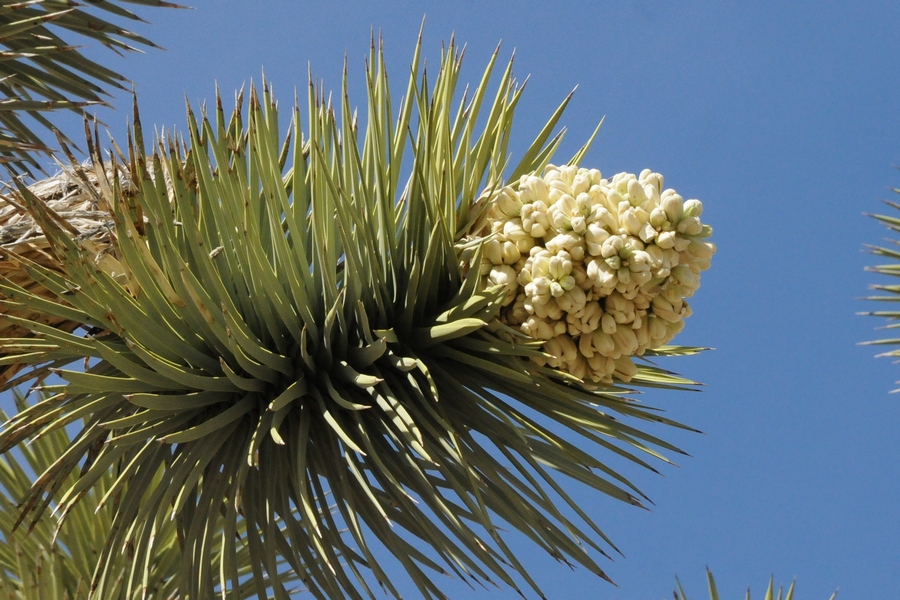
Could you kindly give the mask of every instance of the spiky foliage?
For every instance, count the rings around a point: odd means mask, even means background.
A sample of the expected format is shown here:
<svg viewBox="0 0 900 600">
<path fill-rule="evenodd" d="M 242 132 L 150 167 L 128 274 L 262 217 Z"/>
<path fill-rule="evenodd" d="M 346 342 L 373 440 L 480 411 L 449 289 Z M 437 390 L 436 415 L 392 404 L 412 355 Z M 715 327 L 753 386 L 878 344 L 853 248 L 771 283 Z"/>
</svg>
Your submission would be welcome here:
<svg viewBox="0 0 900 600">
<path fill-rule="evenodd" d="M 64 228 L 64 223 L 21 185 L 18 193 L 52 242 L 61 271 L 26 264 L 33 277 L 56 295 L 50 301 L 7 282 L 0 284 L 7 308 L 28 307 L 82 322 L 87 332 L 80 336 L 21 319 L 38 337 L 2 340 L 3 362 L 57 367 L 89 358 L 88 368 L 55 371 L 65 382 L 44 388 L 54 395 L 11 418 L 0 434 L 0 452 L 12 448 L 34 433 L 84 419 L 78 438 L 35 482 L 23 504 L 30 519 L 39 518 L 54 497 L 64 515 L 115 466 L 118 474 L 106 493 L 120 496 L 94 581 L 98 598 L 114 583 L 114 558 L 123 547 L 133 548 L 139 578 L 159 542 L 153 530 L 174 517 L 184 549 L 185 597 L 196 598 L 241 585 L 241 575 L 227 558 L 239 542 L 249 546 L 254 581 L 277 577 L 279 558 L 287 561 L 315 597 L 372 597 L 372 577 L 392 596 L 400 596 L 378 559 L 380 545 L 401 564 L 424 597 L 443 597 L 432 575 L 450 573 L 469 583 L 496 582 L 519 588 L 515 575 L 540 591 L 500 533 L 502 524 L 519 530 L 558 560 L 577 563 L 605 578 L 595 559 L 610 542 L 557 481 L 562 474 L 624 502 L 640 506 L 642 493 L 601 459 L 603 451 L 651 469 L 640 453 L 664 460 L 659 450 L 679 450 L 636 426 L 642 423 L 677 425 L 613 387 L 587 389 L 573 376 L 528 360 L 542 345 L 496 319 L 506 294 L 502 288 L 482 289 L 478 267 L 483 240 L 468 240 L 494 189 L 544 167 L 562 138 L 553 134 L 568 99 L 557 109 L 518 163 L 510 165 L 507 154 L 513 115 L 522 91 L 505 68 L 492 103 L 485 103 L 496 54 L 470 97 L 456 98 L 461 56 L 451 43 L 432 82 L 420 70 L 418 45 L 409 82 L 395 118 L 381 53 L 371 49 L 363 132 L 348 97 L 346 75 L 337 107 L 310 82 L 306 134 L 296 107 L 287 137 L 279 137 L 277 108 L 269 88 L 250 92 L 246 121 L 240 106 L 227 119 L 220 101 L 198 120 L 189 108 L 187 142 L 172 134 L 146 151 L 137 113 L 123 174 L 118 162 L 104 165 L 94 143 L 94 166 L 100 185 L 98 204 L 108 206 L 117 239 L 115 261 L 97 258 Z M 681 387 L 692 383 L 642 361 L 632 385 Z M 477 248 L 471 263 L 460 264 L 460 245 Z M 693 353 L 695 348 L 662 348 L 647 355 Z M 215 538 L 224 545 L 221 563 L 212 555 Z M 276 581 L 274 598 L 288 597 Z M 80 466 L 78 484 L 66 484 Z M 570 162 L 579 163 L 587 145 Z"/>
<path fill-rule="evenodd" d="M 867 271 L 893 277 L 900 277 L 900 240 L 886 240 L 891 245 L 883 246 L 868 246 L 870 253 L 883 258 L 892 262 L 866 268 Z M 900 284 L 873 284 L 869 288 L 883 293 L 882 295 L 870 296 L 867 300 L 889 303 L 889 307 L 900 300 Z M 880 329 L 895 330 L 900 327 L 900 310 L 894 309 L 864 312 L 860 314 L 887 318 L 889 322 Z M 892 232 L 900 232 L 900 217 L 880 214 L 870 215 L 883 224 Z M 895 346 L 900 344 L 900 338 L 892 335 L 882 339 L 862 343 L 864 345 Z M 877 357 L 895 357 L 900 356 L 900 349 L 894 349 L 879 353 Z M 900 210 L 900 204 L 890 201 L 885 201 L 886 205 L 893 209 Z M 900 189 L 894 188 L 892 192 L 900 194 Z"/>
<path fill-rule="evenodd" d="M 88 41 L 102 44 L 118 53 L 136 50 L 135 46 L 155 47 L 151 41 L 118 25 L 102 15 L 131 20 L 141 20 L 138 16 L 121 5 L 128 3 L 147 6 L 178 6 L 161 0 L 117 0 L 89 1 L 90 8 L 71 0 L 3 0 L 0 4 L 0 146 L 0 160 L 20 169 L 39 167 L 34 153 L 47 147 L 42 135 L 35 130 L 35 124 L 51 130 L 52 125 L 45 114 L 49 111 L 63 109 L 79 109 L 89 105 L 103 103 L 110 88 L 123 88 L 124 77 L 113 70 L 86 57 L 73 42 L 72 34 L 79 45 Z"/>
<path fill-rule="evenodd" d="M 115 470 L 106 471 L 90 488 L 82 490 L 80 500 L 62 520 L 58 515 L 48 516 L 36 522 L 30 532 L 16 526 L 17 505 L 27 494 L 32 482 L 31 474 L 45 472 L 72 442 L 64 427 L 46 430 L 29 444 L 0 457 L 0 586 L 0 600 L 79 600 L 88 598 L 98 553 L 104 546 L 111 529 L 118 499 L 108 493 L 116 480 Z M 164 600 L 178 598 L 180 589 L 179 570 L 181 559 L 176 522 L 167 520 L 160 523 L 156 533 L 155 551 L 144 568 L 145 578 L 128 580 L 133 554 L 127 551 L 112 557 L 111 571 L 115 576 L 114 584 L 107 589 L 107 600 L 136 600 L 142 598 Z M 234 559 L 242 576 L 251 574 L 248 546 L 241 544 Z M 253 584 L 246 578 L 236 598 L 249 598 L 257 595 Z M 78 475 L 73 472 L 65 483 L 67 487 L 77 486 Z M 17 394 L 16 405 L 20 411 L 26 408 L 25 398 Z M 288 572 L 281 582 L 286 583 L 295 578 Z M 220 551 L 222 544 L 216 544 L 214 555 Z M 0 418 L 7 419 L 7 415 L 0 410 Z"/>
<path fill-rule="evenodd" d="M 770 578 L 764 598 L 764 600 L 793 600 L 795 583 L 793 581 L 785 593 L 783 586 L 779 586 L 776 593 L 774 585 L 774 578 Z M 707 568 L 707 577 L 710 600 L 719 600 L 720 598 L 712 572 Z M 673 593 L 674 600 L 689 600 L 680 583 L 676 578 L 677 589 Z M 751 590 L 748 588 L 746 593 L 745 600 L 751 600 Z M 837 597 L 837 591 L 830 596 L 829 600 L 835 600 Z"/>
</svg>

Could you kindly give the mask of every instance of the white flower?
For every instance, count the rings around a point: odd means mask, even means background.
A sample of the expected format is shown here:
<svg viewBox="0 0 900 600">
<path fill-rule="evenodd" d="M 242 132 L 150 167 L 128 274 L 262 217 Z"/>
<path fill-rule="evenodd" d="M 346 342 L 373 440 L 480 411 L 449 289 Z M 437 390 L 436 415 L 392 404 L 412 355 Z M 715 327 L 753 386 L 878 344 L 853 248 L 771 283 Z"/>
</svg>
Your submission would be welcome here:
<svg viewBox="0 0 900 600">
<path fill-rule="evenodd" d="M 683 327 L 692 310 L 685 300 L 700 286 L 699 273 L 708 267 L 716 245 L 703 241 L 713 230 L 699 220 L 704 206 L 699 200 L 685 200 L 673 190 L 663 188 L 663 176 L 646 169 L 638 175 L 620 172 L 607 181 L 598 170 L 581 169 L 574 165 L 549 166 L 542 175 L 524 175 L 515 186 L 503 186 L 491 199 L 487 225 L 479 230 L 491 236 L 484 241 L 481 264 L 472 266 L 472 245 L 459 251 L 464 268 L 479 268 L 484 286 L 502 285 L 507 294 L 500 317 L 503 322 L 544 343 L 544 351 L 553 358 L 536 357 L 532 360 L 594 383 L 611 383 L 615 378 L 626 382 L 638 372 L 630 358 L 668 343 Z"/>
</svg>

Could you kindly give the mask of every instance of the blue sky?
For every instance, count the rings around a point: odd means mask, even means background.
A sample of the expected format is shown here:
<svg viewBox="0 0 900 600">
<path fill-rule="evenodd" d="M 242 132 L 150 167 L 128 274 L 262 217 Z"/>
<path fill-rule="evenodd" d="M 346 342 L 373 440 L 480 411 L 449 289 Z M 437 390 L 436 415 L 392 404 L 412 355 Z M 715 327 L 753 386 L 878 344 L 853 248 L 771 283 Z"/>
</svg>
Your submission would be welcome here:
<svg viewBox="0 0 900 600">
<path fill-rule="evenodd" d="M 603 565 L 619 587 L 609 586 L 582 569 L 571 571 L 511 533 L 524 561 L 550 598 L 658 599 L 671 596 L 675 574 L 696 597 L 705 597 L 704 567 L 713 569 L 724 597 L 738 597 L 749 583 L 760 597 L 771 573 L 779 581 L 797 580 L 799 598 L 873 598 L 900 598 L 900 435 L 900 397 L 889 395 L 900 368 L 856 343 L 875 337 L 876 320 L 854 315 L 873 307 L 859 300 L 877 278 L 862 269 L 878 261 L 862 252 L 864 243 L 879 243 L 887 231 L 862 213 L 879 212 L 892 187 L 900 187 L 900 34 L 900 4 L 893 2 L 554 2 L 506 1 L 310 3 L 297 0 L 197 0 L 192 11 L 141 11 L 153 24 L 137 29 L 168 49 L 122 58 L 102 57 L 135 81 L 145 128 L 184 126 L 184 101 L 212 100 L 216 82 L 227 99 L 243 82 L 258 81 L 263 68 L 285 106 L 307 84 L 307 64 L 329 89 L 337 89 L 345 54 L 351 71 L 351 93 L 357 105 L 366 101 L 361 80 L 371 30 L 381 31 L 396 93 L 400 94 L 423 15 L 427 14 L 423 55 L 437 65 L 441 45 L 454 31 L 458 42 L 467 44 L 465 80 L 475 83 L 499 40 L 504 61 L 515 48 L 517 77 L 531 77 L 519 108 L 512 153 L 520 152 L 560 101 L 576 84 L 579 88 L 563 121 L 569 132 L 559 157 L 569 157 L 605 114 L 605 125 L 584 164 L 609 174 L 653 168 L 684 196 L 701 198 L 719 250 L 692 304 L 694 313 L 678 343 L 716 347 L 706 355 L 672 360 L 667 366 L 707 384 L 703 394 L 649 393 L 645 400 L 706 434 L 660 432 L 691 454 L 659 476 L 620 465 L 655 502 L 652 512 L 641 511 L 572 485 L 567 486 L 627 556 Z M 119 111 L 100 113 L 115 138 L 124 140 L 129 99 L 123 94 L 113 100 Z M 453 598 L 515 598 L 511 590 L 474 593 L 451 582 L 446 587 Z"/>
</svg>

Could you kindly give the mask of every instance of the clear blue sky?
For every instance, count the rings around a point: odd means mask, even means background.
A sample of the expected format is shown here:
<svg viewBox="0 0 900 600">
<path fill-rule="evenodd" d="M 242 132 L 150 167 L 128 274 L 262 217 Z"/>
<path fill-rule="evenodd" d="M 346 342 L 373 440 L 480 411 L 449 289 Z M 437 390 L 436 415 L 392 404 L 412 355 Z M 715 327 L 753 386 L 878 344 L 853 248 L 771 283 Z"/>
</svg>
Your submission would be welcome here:
<svg viewBox="0 0 900 600">
<path fill-rule="evenodd" d="M 391 79 L 399 96 L 423 14 L 427 14 L 423 55 L 434 65 L 451 33 L 468 46 L 464 78 L 474 83 L 499 40 L 504 60 L 515 48 L 517 76 L 532 75 L 518 112 L 517 153 L 572 87 L 580 86 L 563 121 L 570 131 L 560 157 L 570 156 L 605 114 L 607 120 L 585 164 L 609 173 L 653 168 L 684 196 L 701 198 L 719 250 L 693 303 L 694 313 L 678 342 L 716 347 L 704 356 L 674 360 L 667 366 L 708 384 L 703 394 L 647 394 L 646 402 L 666 408 L 668 415 L 707 432 L 703 435 L 660 432 L 692 454 L 658 476 L 623 467 L 656 503 L 651 513 L 623 505 L 573 485 L 567 485 L 627 556 L 604 566 L 619 588 L 596 579 L 584 569 L 572 571 L 512 534 L 524 560 L 550 598 L 659 599 L 670 596 L 676 574 L 696 597 L 705 597 L 704 566 L 715 572 L 724 597 L 738 597 L 749 583 L 760 597 L 771 573 L 785 583 L 796 577 L 800 599 L 825 599 L 838 587 L 840 598 L 900 598 L 900 397 L 889 395 L 900 369 L 857 342 L 875 337 L 876 320 L 854 315 L 871 307 L 858 299 L 877 278 L 862 269 L 875 260 L 861 251 L 864 243 L 879 243 L 886 231 L 861 213 L 880 211 L 892 185 L 900 188 L 900 4 L 895 1 L 813 2 L 571 2 L 493 1 L 420 2 L 197 0 L 193 11 L 142 11 L 154 23 L 138 29 L 168 49 L 122 59 L 103 57 L 135 81 L 145 126 L 184 126 L 184 96 L 193 102 L 212 99 L 216 81 L 226 95 L 264 70 L 285 106 L 307 79 L 307 66 L 332 89 L 339 87 L 343 56 L 348 56 L 355 103 L 366 101 L 360 80 L 371 29 L 383 32 Z M 123 140 L 129 99 L 117 97 L 118 112 L 102 114 L 115 138 Z M 510 590 L 470 593 L 466 587 L 448 584 L 452 598 L 515 598 Z"/>
</svg>

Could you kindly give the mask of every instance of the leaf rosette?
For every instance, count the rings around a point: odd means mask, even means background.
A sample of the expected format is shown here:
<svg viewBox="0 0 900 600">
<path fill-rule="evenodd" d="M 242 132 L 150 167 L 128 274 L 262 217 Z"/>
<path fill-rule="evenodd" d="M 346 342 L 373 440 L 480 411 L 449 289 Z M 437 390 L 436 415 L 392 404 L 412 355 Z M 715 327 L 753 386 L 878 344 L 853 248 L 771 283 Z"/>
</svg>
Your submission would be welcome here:
<svg viewBox="0 0 900 600">
<path fill-rule="evenodd" d="M 474 235 L 484 223 L 492 195 L 501 190 L 514 111 L 522 91 L 505 68 L 492 103 L 485 102 L 496 53 L 471 96 L 456 97 L 461 55 L 451 43 L 433 83 L 420 71 L 418 46 L 407 90 L 395 117 L 381 55 L 372 45 L 363 127 L 349 101 L 346 74 L 337 106 L 310 82 L 306 132 L 297 106 L 286 138 L 279 135 L 277 106 L 268 85 L 250 90 L 245 121 L 242 96 L 229 118 L 218 99 L 210 114 L 189 112 L 186 138 L 163 136 L 146 152 L 138 113 L 125 155 L 105 162 L 91 139 L 97 205 L 109 209 L 115 245 L 102 259 L 23 185 L 18 191 L 60 261 L 58 270 L 20 258 L 51 298 L 5 280 L 0 287 L 8 317 L 36 335 L 2 340 L 3 364 L 32 364 L 38 376 L 50 367 L 63 381 L 43 386 L 51 395 L 8 420 L 0 434 L 0 451 L 6 452 L 34 434 L 80 422 L 80 431 L 67 450 L 37 478 L 24 502 L 23 515 L 36 520 L 53 501 L 63 516 L 111 469 L 117 474 L 106 495 L 117 498 L 111 530 L 94 575 L 93 594 L 100 599 L 114 582 L 111 559 L 127 546 L 135 555 L 132 577 L 140 577 L 155 549 L 155 526 L 174 519 L 182 545 L 182 597 L 223 595 L 247 583 L 230 557 L 241 543 L 247 546 L 259 597 L 288 598 L 277 576 L 285 562 L 316 598 L 373 596 L 372 581 L 399 597 L 378 556 L 379 545 L 400 563 L 424 597 L 443 597 L 433 574 L 451 574 L 466 582 L 539 587 L 501 536 L 500 524 L 517 529 L 557 559 L 581 565 L 606 578 L 594 557 L 616 547 L 556 480 L 563 474 L 624 502 L 640 506 L 644 496 L 628 480 L 580 445 L 584 441 L 652 470 L 641 455 L 679 450 L 626 420 L 681 426 L 629 398 L 621 387 L 584 385 L 578 377 L 552 365 L 545 342 L 515 330 L 502 315 L 510 294 L 503 284 L 486 284 L 478 265 L 491 249 L 486 237 Z M 567 97 L 513 168 L 508 180 L 543 172 L 562 138 L 554 133 Z M 694 383 L 642 362 L 631 384 L 680 388 Z M 24 307 L 79 322 L 84 329 L 71 333 L 13 314 Z M 662 347 L 646 354 L 689 354 L 697 349 Z M 577 164 L 587 151 L 587 143 L 569 163 Z M 84 370 L 63 367 L 84 360 Z"/>
</svg>

